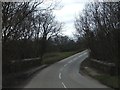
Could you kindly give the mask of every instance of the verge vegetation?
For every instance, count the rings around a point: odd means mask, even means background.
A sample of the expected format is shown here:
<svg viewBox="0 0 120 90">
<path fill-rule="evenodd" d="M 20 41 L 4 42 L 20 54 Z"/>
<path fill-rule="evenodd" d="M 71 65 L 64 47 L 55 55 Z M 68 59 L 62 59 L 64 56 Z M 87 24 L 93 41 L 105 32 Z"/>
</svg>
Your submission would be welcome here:
<svg viewBox="0 0 120 90">
<path fill-rule="evenodd" d="M 75 52 L 61 52 L 47 53 L 43 58 L 43 62 L 41 63 L 46 64 L 52 64 L 61 60 L 63 60 L 63 59 L 68 57 L 78 52 L 73 51 Z"/>
<path fill-rule="evenodd" d="M 108 73 L 106 73 L 96 68 L 91 65 L 90 58 L 88 58 L 82 62 L 80 66 L 80 73 L 82 73 L 86 75 L 90 76 L 95 79 L 99 81 L 101 83 L 108 86 L 109 87 L 113 88 L 117 90 L 118 90 L 118 89 L 120 85 L 120 80 L 119 82 L 120 76 L 118 78 L 118 75 L 111 75 Z"/>
</svg>

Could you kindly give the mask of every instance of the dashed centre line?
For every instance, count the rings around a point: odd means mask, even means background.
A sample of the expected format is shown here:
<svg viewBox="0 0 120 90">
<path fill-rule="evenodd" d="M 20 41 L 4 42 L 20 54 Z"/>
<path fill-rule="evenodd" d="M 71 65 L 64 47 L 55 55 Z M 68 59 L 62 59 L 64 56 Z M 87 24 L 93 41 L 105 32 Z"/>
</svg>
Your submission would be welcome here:
<svg viewBox="0 0 120 90">
<path fill-rule="evenodd" d="M 66 88 L 67 88 L 63 82 L 62 83 L 63 87 Z"/>
<path fill-rule="evenodd" d="M 66 88 L 67 88 L 63 82 L 62 83 L 63 87 Z M 61 73 L 59 73 L 59 79 L 61 79 Z"/>
<path fill-rule="evenodd" d="M 66 64 L 63 66 L 66 67 L 68 65 Z"/>
<path fill-rule="evenodd" d="M 59 79 L 61 79 L 61 73 L 59 73 Z"/>
<path fill-rule="evenodd" d="M 80 55 L 79 56 L 74 58 L 74 59 L 70 61 L 66 64 L 63 66 L 65 67 L 70 63 L 71 63 L 76 60 L 79 58 L 77 57 L 80 57 L 86 54 L 85 52 L 84 54 Z M 62 82 L 63 87 L 66 88 L 67 88 L 65 84 Z M 59 76 L 59 79 L 61 79 L 61 75 L 62 75 L 60 71 Z M 61 68 L 60 70 L 61 71 L 65 68 Z"/>
<path fill-rule="evenodd" d="M 72 63 L 73 61 L 72 60 L 67 63 Z"/>
</svg>

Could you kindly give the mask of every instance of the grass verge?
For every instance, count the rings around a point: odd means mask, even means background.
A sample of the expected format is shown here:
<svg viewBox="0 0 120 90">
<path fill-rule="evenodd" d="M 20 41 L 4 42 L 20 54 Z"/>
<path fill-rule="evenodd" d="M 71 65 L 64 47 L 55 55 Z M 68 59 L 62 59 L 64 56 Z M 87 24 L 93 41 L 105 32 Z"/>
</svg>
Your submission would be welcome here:
<svg viewBox="0 0 120 90">
<path fill-rule="evenodd" d="M 104 74 L 99 76 L 94 76 L 94 78 L 98 80 L 102 83 L 112 88 L 117 89 L 119 88 L 118 81 L 118 76 L 112 76 Z"/>
<path fill-rule="evenodd" d="M 47 65 L 52 64 L 59 61 L 72 55 L 78 52 L 55 52 L 53 53 L 48 53 L 44 55 L 46 56 L 44 56 L 42 64 L 49 64 Z"/>
<path fill-rule="evenodd" d="M 119 90 L 119 88 L 120 84 L 119 86 L 120 83 L 119 78 L 120 80 L 120 75 L 119 77 L 114 75 L 115 76 L 112 76 L 108 74 L 104 73 L 100 71 L 95 68 L 94 69 L 91 65 L 90 67 L 90 61 L 88 57 L 87 59 L 82 62 L 80 66 L 80 72 L 81 72 L 86 75 L 90 76 L 95 79 L 99 81 L 101 83 L 105 85 L 114 89 Z"/>
</svg>

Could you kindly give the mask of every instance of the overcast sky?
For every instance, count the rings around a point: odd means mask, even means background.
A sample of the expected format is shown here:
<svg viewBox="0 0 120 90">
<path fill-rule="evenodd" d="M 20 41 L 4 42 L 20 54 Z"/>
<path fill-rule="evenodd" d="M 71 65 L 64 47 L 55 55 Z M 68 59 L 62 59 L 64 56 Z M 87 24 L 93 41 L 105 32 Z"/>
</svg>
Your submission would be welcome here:
<svg viewBox="0 0 120 90">
<path fill-rule="evenodd" d="M 61 3 L 60 4 L 64 6 L 59 10 L 55 10 L 54 13 L 56 15 L 56 19 L 61 22 L 64 22 L 65 24 L 64 28 L 63 29 L 63 34 L 67 35 L 71 37 L 74 37 L 72 36 L 74 32 L 75 33 L 74 23 L 75 17 L 76 16 L 80 13 L 82 13 L 82 11 L 85 6 L 85 4 L 89 1 L 87 0 L 61 0 Z"/>
</svg>

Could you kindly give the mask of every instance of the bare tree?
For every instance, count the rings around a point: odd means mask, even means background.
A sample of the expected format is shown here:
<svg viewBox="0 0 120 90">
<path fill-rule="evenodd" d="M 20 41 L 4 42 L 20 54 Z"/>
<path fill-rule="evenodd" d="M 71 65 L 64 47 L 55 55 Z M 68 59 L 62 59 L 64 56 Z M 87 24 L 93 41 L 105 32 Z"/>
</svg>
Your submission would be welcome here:
<svg viewBox="0 0 120 90">
<path fill-rule="evenodd" d="M 52 12 L 48 11 L 47 11 L 43 13 L 39 13 L 36 17 L 37 19 L 35 23 L 36 31 L 36 35 L 35 35 L 37 39 L 41 39 L 41 45 L 40 52 L 41 50 L 40 55 L 42 61 L 42 58 L 45 52 L 45 50 L 47 46 L 46 47 L 47 40 L 51 39 L 50 38 L 55 36 L 60 33 L 60 31 L 62 28 L 62 23 L 59 22 L 55 20 L 55 17 Z"/>
<path fill-rule="evenodd" d="M 3 21 L 2 30 L 2 36 L 3 42 L 7 42 L 9 39 L 13 39 L 14 37 L 18 38 L 20 37 L 20 34 L 19 37 L 18 37 L 18 33 L 21 34 L 21 32 L 25 32 L 23 30 L 25 29 L 19 30 L 22 26 L 25 27 L 21 24 L 27 19 L 25 18 L 30 17 L 31 14 L 36 11 L 36 7 L 42 3 L 42 2 L 37 3 L 35 2 L 36 3 L 26 2 L 18 2 L 20 3 L 16 2 L 17 3 L 13 2 L 3 2 L 2 5 L 3 9 L 2 10 L 3 15 L 2 17 Z"/>
<path fill-rule="evenodd" d="M 118 45 L 118 41 L 119 29 L 118 31 L 119 25 L 119 17 L 118 19 L 119 11 L 119 2 L 108 2 L 110 3 L 102 2 L 98 2 L 96 3 L 89 3 L 85 8 L 83 12 L 83 15 L 78 15 L 80 16 L 76 18 L 75 22 L 75 26 L 78 36 L 83 37 L 84 37 L 86 41 L 87 39 L 87 43 L 86 43 L 92 51 L 93 54 L 94 52 L 94 57 L 100 59 L 101 59 L 107 62 L 116 62 L 117 60 L 118 51 L 117 53 Z"/>
</svg>

